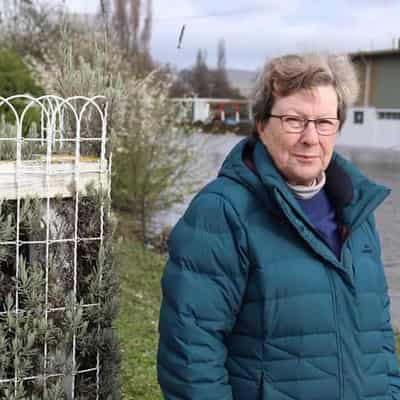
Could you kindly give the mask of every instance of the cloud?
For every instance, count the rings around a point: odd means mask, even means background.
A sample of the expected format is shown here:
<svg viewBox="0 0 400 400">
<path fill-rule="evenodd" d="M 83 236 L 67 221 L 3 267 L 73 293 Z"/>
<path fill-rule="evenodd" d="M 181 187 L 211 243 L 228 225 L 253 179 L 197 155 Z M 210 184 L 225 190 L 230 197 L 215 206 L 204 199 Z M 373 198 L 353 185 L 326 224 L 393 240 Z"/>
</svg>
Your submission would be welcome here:
<svg viewBox="0 0 400 400">
<path fill-rule="evenodd" d="M 189 15 L 209 15 L 209 18 L 188 18 L 182 52 L 166 51 L 172 48 L 166 31 L 154 37 L 154 50 L 167 60 L 182 65 L 187 65 L 194 62 L 197 49 L 202 48 L 207 50 L 209 57 L 209 65 L 215 64 L 217 41 L 222 37 L 226 39 L 228 67 L 255 68 L 261 65 L 266 57 L 289 52 L 312 50 L 352 51 L 390 47 L 394 36 L 400 34 L 398 27 L 398 16 L 400 16 L 400 2 L 389 0 L 364 1 L 358 0 L 338 0 L 334 3 L 330 2 L 316 2 L 312 0 L 267 1 L 263 0 L 246 1 L 240 0 L 232 4 L 225 1 L 215 2 L 208 1 L 183 1 L 179 3 L 191 4 L 191 12 L 199 14 L 185 14 Z M 160 39 L 161 47 L 156 41 Z"/>
<path fill-rule="evenodd" d="M 400 0 L 338 0 L 333 1 L 299 0 L 238 0 L 234 2 L 225 0 L 153 0 L 154 19 L 153 28 L 152 49 L 154 58 L 163 62 L 168 62 L 183 67 L 194 63 L 197 49 L 205 49 L 208 54 L 209 66 L 215 65 L 218 39 L 224 38 L 226 42 L 228 67 L 255 68 L 259 67 L 267 57 L 288 52 L 312 50 L 349 51 L 366 50 L 391 47 L 394 36 L 399 36 Z M 186 28 L 182 43 L 182 50 L 177 49 L 179 33 L 184 23 Z M 96 9 L 99 0 L 86 0 L 86 7 Z M 71 5 L 81 3 L 77 0 L 67 0 Z"/>
</svg>

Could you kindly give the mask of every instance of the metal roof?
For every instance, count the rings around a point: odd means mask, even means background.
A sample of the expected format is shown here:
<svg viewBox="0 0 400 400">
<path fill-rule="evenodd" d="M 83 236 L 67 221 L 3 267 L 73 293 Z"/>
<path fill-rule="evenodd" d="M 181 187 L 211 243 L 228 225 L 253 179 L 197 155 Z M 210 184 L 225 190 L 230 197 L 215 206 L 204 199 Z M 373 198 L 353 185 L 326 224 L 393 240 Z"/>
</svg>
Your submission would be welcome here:
<svg viewBox="0 0 400 400">
<path fill-rule="evenodd" d="M 392 56 L 400 56 L 400 48 L 395 48 L 397 49 L 387 49 L 368 51 L 363 51 L 353 52 L 349 53 L 349 56 L 353 58 L 362 57 L 371 57 Z"/>
</svg>

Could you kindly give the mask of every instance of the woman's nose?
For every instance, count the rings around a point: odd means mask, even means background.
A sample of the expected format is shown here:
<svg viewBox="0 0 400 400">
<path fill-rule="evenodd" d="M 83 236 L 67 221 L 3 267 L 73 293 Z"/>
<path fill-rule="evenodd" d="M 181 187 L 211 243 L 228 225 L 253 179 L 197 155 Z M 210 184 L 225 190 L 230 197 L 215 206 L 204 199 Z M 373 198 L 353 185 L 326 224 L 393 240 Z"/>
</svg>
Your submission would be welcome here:
<svg viewBox="0 0 400 400">
<path fill-rule="evenodd" d="M 304 130 L 301 137 L 302 142 L 315 144 L 314 143 L 319 143 L 319 135 L 317 129 L 316 121 L 314 120 L 307 120 Z"/>
</svg>

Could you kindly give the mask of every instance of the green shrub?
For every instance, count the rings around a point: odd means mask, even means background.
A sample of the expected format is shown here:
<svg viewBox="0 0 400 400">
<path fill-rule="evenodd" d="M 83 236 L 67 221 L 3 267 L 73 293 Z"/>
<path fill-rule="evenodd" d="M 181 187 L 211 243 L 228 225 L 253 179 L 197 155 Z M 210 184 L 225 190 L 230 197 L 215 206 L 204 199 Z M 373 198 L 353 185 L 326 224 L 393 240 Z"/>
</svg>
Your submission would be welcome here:
<svg viewBox="0 0 400 400">
<path fill-rule="evenodd" d="M 22 59 L 17 53 L 9 49 L 2 49 L 0 52 L 0 96 L 7 98 L 15 95 L 28 94 L 37 97 L 43 95 L 43 90 L 35 81 L 31 72 Z M 40 120 L 40 110 L 36 107 L 32 107 L 25 115 L 23 129 L 23 135 L 25 136 L 33 123 L 39 124 Z M 15 115 L 7 104 L 3 104 L 0 108 L 0 115 L 4 115 L 7 122 L 15 126 Z M 22 99 L 15 99 L 10 102 L 15 108 L 18 114 L 21 115 L 28 102 Z"/>
<path fill-rule="evenodd" d="M 8 49 L 2 49 L 0 52 L 0 96 L 7 97 L 17 94 L 21 94 L 28 93 L 34 96 L 38 96 L 44 93 L 39 85 L 37 85 L 32 76 L 31 72 L 17 53 Z"/>
<path fill-rule="evenodd" d="M 107 194 L 88 187 L 87 195 L 80 195 L 79 202 L 78 234 L 81 239 L 75 246 L 67 239 L 73 237 L 75 212 L 75 202 L 73 198 L 57 198 L 51 200 L 51 219 L 48 226 L 49 232 L 47 236 L 46 200 L 36 199 L 24 199 L 20 201 L 19 230 L 16 225 L 18 203 L 14 200 L 5 200 L 0 205 L 0 267 L 1 274 L 0 297 L 0 382 L 0 398 L 19 399 L 38 399 L 49 400 L 70 398 L 73 378 L 75 398 L 96 399 L 96 369 L 99 362 L 99 395 L 101 399 L 120 399 L 118 340 L 112 324 L 117 308 L 116 300 L 118 288 L 113 266 L 112 222 Z M 100 234 L 103 225 L 104 241 L 88 239 Z M 16 253 L 14 242 L 24 242 Z M 44 243 L 47 237 L 53 239 L 47 249 Z M 76 277 L 73 269 L 76 258 Z M 45 380 L 41 377 L 53 375 Z M 17 386 L 13 386 L 16 377 Z"/>
</svg>

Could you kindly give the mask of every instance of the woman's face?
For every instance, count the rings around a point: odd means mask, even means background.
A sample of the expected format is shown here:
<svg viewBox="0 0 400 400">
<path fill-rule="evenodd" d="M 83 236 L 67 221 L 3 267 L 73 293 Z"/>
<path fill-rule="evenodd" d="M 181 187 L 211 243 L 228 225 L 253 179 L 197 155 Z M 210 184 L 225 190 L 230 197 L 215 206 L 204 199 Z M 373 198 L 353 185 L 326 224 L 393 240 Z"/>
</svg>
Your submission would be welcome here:
<svg viewBox="0 0 400 400">
<path fill-rule="evenodd" d="M 331 159 L 337 135 L 325 136 L 319 135 L 313 122 L 309 122 L 303 132 L 299 134 L 288 133 L 283 130 L 280 118 L 270 118 L 264 123 L 258 123 L 257 127 L 260 138 L 268 150 L 276 166 L 288 183 L 296 185 L 311 185 L 314 181 L 327 167 Z M 276 115 L 293 115 L 308 119 L 329 118 L 337 118 L 338 102 L 336 93 L 332 86 L 321 86 L 308 90 L 302 90 L 285 97 L 277 98 L 270 113 Z"/>
</svg>

